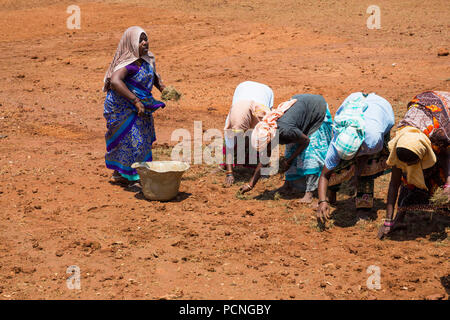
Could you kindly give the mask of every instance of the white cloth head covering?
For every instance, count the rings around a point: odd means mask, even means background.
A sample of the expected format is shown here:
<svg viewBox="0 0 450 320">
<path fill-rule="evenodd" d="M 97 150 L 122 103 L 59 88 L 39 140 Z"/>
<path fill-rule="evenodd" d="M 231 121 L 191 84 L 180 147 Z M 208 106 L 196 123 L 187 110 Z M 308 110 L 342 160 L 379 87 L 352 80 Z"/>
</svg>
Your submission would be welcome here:
<svg viewBox="0 0 450 320">
<path fill-rule="evenodd" d="M 268 113 L 264 117 L 255 127 L 252 133 L 251 138 L 251 143 L 253 148 L 259 152 L 266 148 L 270 141 L 275 137 L 278 126 L 277 125 L 277 120 L 293 105 L 297 102 L 297 99 L 292 99 L 278 105 L 278 107 L 273 109 Z"/>
<path fill-rule="evenodd" d="M 104 82 L 103 91 L 107 91 L 109 89 L 110 79 L 113 73 L 119 69 L 124 67 L 132 63 L 140 58 L 144 60 L 153 66 L 155 59 L 153 54 L 149 51 L 141 57 L 139 54 L 139 43 L 140 35 L 143 33 L 147 35 L 145 31 L 141 27 L 137 26 L 132 26 L 125 31 L 120 41 L 114 57 L 106 73 L 104 78 Z"/>
</svg>

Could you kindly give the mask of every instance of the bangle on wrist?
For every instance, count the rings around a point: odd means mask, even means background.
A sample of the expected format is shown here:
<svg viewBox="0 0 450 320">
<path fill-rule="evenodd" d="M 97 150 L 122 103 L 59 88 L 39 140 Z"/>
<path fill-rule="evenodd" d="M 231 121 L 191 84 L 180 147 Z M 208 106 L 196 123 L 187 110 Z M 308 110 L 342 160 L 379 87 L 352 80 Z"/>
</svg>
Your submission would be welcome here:
<svg viewBox="0 0 450 320">
<path fill-rule="evenodd" d="M 320 205 L 320 203 L 325 202 L 329 204 L 329 201 L 327 200 L 319 200 L 318 204 Z"/>
<path fill-rule="evenodd" d="M 233 176 L 233 173 L 227 173 L 226 176 L 228 177 L 229 176 Z"/>
<path fill-rule="evenodd" d="M 132 103 L 135 104 L 139 101 L 141 100 L 137 99 L 139 98 L 135 96 L 133 100 L 132 98 Z"/>
<path fill-rule="evenodd" d="M 384 219 L 384 226 L 390 227 L 394 225 L 394 220 L 392 219 Z"/>
</svg>

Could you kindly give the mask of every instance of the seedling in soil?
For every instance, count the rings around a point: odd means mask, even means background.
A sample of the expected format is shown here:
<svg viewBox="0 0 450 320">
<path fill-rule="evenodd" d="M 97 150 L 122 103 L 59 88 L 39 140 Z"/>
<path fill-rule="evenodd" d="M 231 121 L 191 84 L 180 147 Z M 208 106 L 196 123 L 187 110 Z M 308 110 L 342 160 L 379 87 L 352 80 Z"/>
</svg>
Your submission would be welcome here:
<svg viewBox="0 0 450 320">
<path fill-rule="evenodd" d="M 436 241 L 434 245 L 439 248 L 440 247 L 447 247 L 448 245 L 448 241 L 446 240 L 442 240 L 444 241 Z"/>
<path fill-rule="evenodd" d="M 236 196 L 237 199 L 242 200 L 249 200 L 249 198 L 244 194 L 243 194 L 239 191 L 237 191 L 235 196 Z"/>
<path fill-rule="evenodd" d="M 313 221 L 309 223 L 309 227 L 314 230 L 318 232 L 324 231 L 325 229 L 323 224 L 322 223 L 314 222 Z"/>
<path fill-rule="evenodd" d="M 205 176 L 206 174 L 206 172 L 196 172 L 198 173 L 194 173 L 190 175 L 184 175 L 182 178 L 182 180 L 189 180 L 194 181 L 199 179 Z"/>
<path fill-rule="evenodd" d="M 367 225 L 366 226 L 366 222 L 362 220 L 361 220 L 357 222 L 357 224 L 360 230 L 365 230 Z"/>
<path fill-rule="evenodd" d="M 302 221 L 304 220 L 304 216 L 300 215 L 301 216 L 297 216 L 294 212 L 291 219 L 295 224 L 299 225 L 301 222 Z"/>
</svg>

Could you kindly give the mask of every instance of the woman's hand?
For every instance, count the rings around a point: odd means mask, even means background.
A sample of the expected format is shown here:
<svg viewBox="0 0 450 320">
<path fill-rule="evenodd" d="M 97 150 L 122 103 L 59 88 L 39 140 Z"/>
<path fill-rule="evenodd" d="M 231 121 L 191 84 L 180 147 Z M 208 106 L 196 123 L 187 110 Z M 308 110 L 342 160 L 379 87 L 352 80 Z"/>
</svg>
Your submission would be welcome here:
<svg viewBox="0 0 450 320">
<path fill-rule="evenodd" d="M 135 105 L 135 108 L 136 106 L 138 112 L 138 116 L 143 116 L 145 113 L 145 108 L 141 101 L 139 100 L 137 100 L 134 105 Z"/>
<path fill-rule="evenodd" d="M 377 237 L 381 240 L 381 239 L 392 231 L 392 226 L 387 226 L 383 224 L 379 229 Z"/>
<path fill-rule="evenodd" d="M 230 187 L 234 182 L 234 178 L 233 174 L 227 174 L 225 181 L 225 187 Z"/>
<path fill-rule="evenodd" d="M 450 202 L 450 186 L 448 183 L 443 186 L 444 194 L 447 195 L 447 201 Z"/>
<path fill-rule="evenodd" d="M 253 189 L 253 186 L 252 186 L 248 183 L 244 185 L 240 188 L 240 192 L 243 194 Z"/>
<path fill-rule="evenodd" d="M 330 210 L 328 201 L 323 201 L 319 203 L 319 204 L 317 212 L 317 220 L 320 222 L 325 223 L 330 217 Z"/>
</svg>

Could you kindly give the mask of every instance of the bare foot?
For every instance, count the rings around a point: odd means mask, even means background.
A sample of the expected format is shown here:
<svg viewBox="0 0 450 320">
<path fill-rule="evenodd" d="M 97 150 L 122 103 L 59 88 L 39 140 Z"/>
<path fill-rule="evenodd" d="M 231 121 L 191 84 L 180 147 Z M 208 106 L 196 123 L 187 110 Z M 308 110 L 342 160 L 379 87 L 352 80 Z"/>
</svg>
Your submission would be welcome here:
<svg viewBox="0 0 450 320">
<path fill-rule="evenodd" d="M 126 187 L 126 190 L 133 192 L 137 192 L 141 191 L 142 188 L 139 179 L 138 181 L 134 181 L 130 182 L 129 183 Z"/>
<path fill-rule="evenodd" d="M 407 227 L 406 223 L 398 222 L 396 223 L 390 227 L 382 225 L 379 229 L 378 234 L 379 235 L 377 235 L 380 240 L 389 235 L 394 231 L 398 230 L 407 229 Z"/>
<path fill-rule="evenodd" d="M 308 204 L 312 202 L 313 198 L 313 193 L 311 192 L 306 192 L 303 198 L 299 199 L 298 202 Z"/>
<path fill-rule="evenodd" d="M 121 185 L 126 185 L 130 182 L 127 179 L 120 175 L 121 174 L 117 171 L 114 171 L 111 177 L 111 183 Z"/>
<path fill-rule="evenodd" d="M 378 232 L 377 237 L 381 240 L 388 235 L 392 231 L 392 227 L 387 226 L 383 225 L 379 228 Z"/>
</svg>

